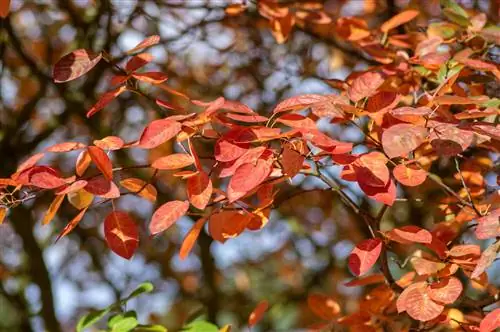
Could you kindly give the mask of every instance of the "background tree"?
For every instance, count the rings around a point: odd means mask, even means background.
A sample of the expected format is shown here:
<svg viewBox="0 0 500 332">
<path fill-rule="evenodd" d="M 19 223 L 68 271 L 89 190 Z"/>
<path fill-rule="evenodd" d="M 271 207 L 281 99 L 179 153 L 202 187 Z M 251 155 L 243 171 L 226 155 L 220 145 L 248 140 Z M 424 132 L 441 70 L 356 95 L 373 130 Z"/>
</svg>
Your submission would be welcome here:
<svg viewBox="0 0 500 332">
<path fill-rule="evenodd" d="M 200 312 L 211 322 L 243 330 L 254 307 L 260 308 L 249 320 L 263 330 L 286 330 L 314 325 L 319 329 L 384 330 L 474 329 L 493 330 L 498 311 L 498 268 L 492 265 L 499 247 L 498 144 L 498 3 L 494 1 L 366 1 L 249 1 L 243 4 L 218 1 L 91 1 L 2 2 L 2 61 L 0 153 L 3 161 L 0 215 L 6 220 L 0 229 L 1 328 L 10 331 L 66 331 L 74 328 L 77 318 L 90 309 L 104 307 L 122 298 L 146 279 L 156 285 L 156 293 L 130 301 L 144 319 L 176 330 Z"/>
</svg>

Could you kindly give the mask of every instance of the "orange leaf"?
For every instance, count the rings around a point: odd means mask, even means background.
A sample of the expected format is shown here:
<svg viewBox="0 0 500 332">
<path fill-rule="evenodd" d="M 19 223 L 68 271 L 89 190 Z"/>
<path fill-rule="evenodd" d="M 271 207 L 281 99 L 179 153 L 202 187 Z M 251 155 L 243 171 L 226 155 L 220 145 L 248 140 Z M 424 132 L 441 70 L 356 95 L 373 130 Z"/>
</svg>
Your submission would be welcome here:
<svg viewBox="0 0 500 332">
<path fill-rule="evenodd" d="M 6 207 L 0 207 L 0 226 L 3 223 L 7 214 L 8 210 Z"/>
<path fill-rule="evenodd" d="M 160 36 L 156 35 L 155 35 L 148 37 L 142 41 L 133 48 L 127 51 L 127 54 L 131 54 L 139 50 L 158 44 L 160 40 Z"/>
<path fill-rule="evenodd" d="M 205 172 L 201 171 L 196 175 L 187 179 L 187 195 L 191 204 L 199 210 L 203 210 L 208 204 L 212 195 L 212 191 L 213 189 L 211 180 L 209 176 Z"/>
<path fill-rule="evenodd" d="M 19 173 L 35 165 L 39 160 L 43 158 L 45 154 L 43 153 L 38 153 L 30 157 L 18 166 L 16 173 Z"/>
<path fill-rule="evenodd" d="M 332 320 L 338 315 L 340 311 L 340 307 L 338 303 L 332 298 L 328 296 L 321 294 L 310 294 L 307 299 L 307 303 L 310 310 L 317 316 L 325 320 Z"/>
<path fill-rule="evenodd" d="M 207 219 L 207 218 L 203 217 L 198 220 L 189 231 L 184 239 L 180 249 L 179 255 L 181 259 L 182 260 L 183 260 L 188 256 L 197 240 L 202 229 Z"/>
<path fill-rule="evenodd" d="M 154 84 L 160 84 L 167 80 L 168 79 L 167 75 L 164 74 L 160 72 L 147 72 L 143 73 L 136 73 L 132 74 L 133 77 L 144 82 Z"/>
<path fill-rule="evenodd" d="M 40 188 L 48 189 L 52 189 L 63 186 L 67 183 L 63 178 L 59 177 L 56 171 L 49 167 L 43 166 L 34 166 L 29 172 L 29 181 L 31 184 Z"/>
<path fill-rule="evenodd" d="M 319 102 L 328 101 L 328 97 L 327 96 L 312 94 L 305 94 L 286 99 L 286 100 L 282 101 L 274 108 L 273 113 L 280 113 L 282 112 L 300 110 L 311 106 Z"/>
<path fill-rule="evenodd" d="M 87 150 L 91 158 L 94 163 L 104 176 L 107 179 L 111 181 L 113 177 L 113 174 L 112 165 L 111 161 L 107 155 L 101 148 L 94 146 L 89 146 Z"/>
<path fill-rule="evenodd" d="M 389 170 L 386 165 L 387 159 L 382 153 L 378 152 L 371 152 L 366 154 L 361 155 L 353 164 L 353 166 L 356 176 L 358 182 L 371 187 L 386 187 L 390 179 L 390 174 Z"/>
<path fill-rule="evenodd" d="M 126 86 L 120 86 L 120 87 L 114 90 L 110 91 L 107 92 L 100 96 L 100 97 L 96 104 L 92 106 L 89 110 L 86 115 L 87 118 L 89 118 L 99 111 L 101 110 L 114 100 L 117 97 L 122 93 L 127 90 Z"/>
<path fill-rule="evenodd" d="M 63 201 L 65 197 L 65 195 L 57 195 L 52 202 L 47 211 L 42 221 L 42 225 L 45 225 L 49 223 L 54 217 Z"/>
<path fill-rule="evenodd" d="M 45 150 L 48 152 L 67 152 L 71 151 L 85 148 L 86 145 L 82 143 L 76 142 L 62 142 L 64 143 L 55 144 Z"/>
<path fill-rule="evenodd" d="M 143 131 L 139 140 L 139 147 L 147 149 L 151 149 L 156 147 L 164 143 L 169 140 L 175 136 L 180 132 L 181 128 L 181 124 L 175 121 L 167 119 L 153 120 Z"/>
<path fill-rule="evenodd" d="M 88 184 L 88 181 L 84 180 L 79 180 L 72 183 L 72 184 L 66 187 L 64 187 L 56 192 L 56 195 L 63 195 L 74 192 L 78 191 L 83 188 Z"/>
<path fill-rule="evenodd" d="M 292 178 L 299 173 L 302 168 L 305 158 L 300 152 L 295 150 L 291 144 L 286 144 L 283 148 L 281 163 L 282 165 L 284 174 L 289 177 Z"/>
<path fill-rule="evenodd" d="M 133 255 L 138 246 L 139 241 L 138 228 L 135 221 L 127 213 L 119 211 L 112 211 L 106 218 L 104 222 L 104 233 L 106 242 L 109 248 L 118 255 L 126 259 L 130 259 Z"/>
<path fill-rule="evenodd" d="M 171 201 L 164 204 L 155 211 L 152 218 L 149 228 L 151 234 L 154 235 L 164 231 L 170 227 L 181 217 L 186 214 L 189 208 L 189 203 L 186 201 Z"/>
<path fill-rule="evenodd" d="M 153 185 L 146 182 L 140 179 L 134 178 L 128 178 L 120 181 L 120 185 L 132 192 L 152 202 L 155 202 L 157 197 L 157 190 Z"/>
<path fill-rule="evenodd" d="M 57 238 L 56 237 L 56 242 L 61 238 L 65 236 L 71 232 L 77 225 L 82 219 L 84 215 L 87 210 L 87 208 L 85 208 L 79 212 L 64 228 Z"/>
<path fill-rule="evenodd" d="M 121 149 L 124 145 L 124 144 L 123 140 L 119 137 L 115 136 L 108 136 L 100 140 L 94 140 L 93 143 L 98 147 L 104 150 L 117 150 Z"/>
<path fill-rule="evenodd" d="M 193 164 L 194 160 L 192 156 L 188 154 L 184 153 L 177 153 L 162 157 L 157 159 L 152 163 L 152 167 L 157 169 L 166 170 L 170 170 L 179 169 Z"/>
<path fill-rule="evenodd" d="M 0 1 L 0 16 L 1 18 L 5 18 L 8 16 L 10 9 L 10 0 L 4 0 Z"/>
<path fill-rule="evenodd" d="M 252 327 L 256 325 L 262 318 L 264 314 L 268 309 L 269 306 L 268 301 L 264 300 L 260 302 L 259 302 L 255 309 L 253 310 L 248 319 L 248 323 L 249 327 Z"/>
<path fill-rule="evenodd" d="M 92 160 L 87 150 L 85 150 L 81 152 L 77 158 L 76 164 L 75 169 L 76 167 L 76 173 L 78 176 L 82 176 L 88 168 Z"/>
<path fill-rule="evenodd" d="M 358 276 L 367 272 L 376 262 L 381 252 L 382 248 L 382 241 L 377 238 L 375 239 L 368 239 L 358 243 L 354 249 L 351 253 L 348 260 L 348 264 L 350 269 L 352 273 Z"/>
<path fill-rule="evenodd" d="M 267 179 L 272 170 L 272 160 L 259 159 L 254 163 L 246 163 L 240 166 L 235 172 L 230 181 L 228 187 L 234 192 L 232 193 L 239 193 L 235 195 L 230 195 L 229 200 L 233 202 L 242 197 L 246 193 L 255 188 Z"/>
<path fill-rule="evenodd" d="M 211 215 L 209 222 L 209 230 L 210 234 L 214 240 L 224 243 L 228 238 L 233 238 L 239 235 L 245 228 L 252 218 L 251 214 L 240 212 L 242 211 L 223 211 Z"/>
<path fill-rule="evenodd" d="M 391 158 L 406 156 L 409 153 L 414 150 L 422 144 L 428 135 L 428 131 L 425 127 L 421 127 L 410 124 L 397 124 L 390 127 L 383 132 L 382 137 L 382 145 L 385 153 Z"/>
<path fill-rule="evenodd" d="M 375 284 L 382 283 L 386 280 L 383 274 L 373 274 L 375 275 L 371 275 L 359 278 L 354 279 L 344 284 L 345 286 L 349 287 L 362 286 Z"/>
<path fill-rule="evenodd" d="M 392 29 L 408 22 L 412 20 L 419 15 L 419 11 L 410 9 L 397 14 L 385 22 L 381 25 L 380 30 L 385 33 Z"/>
<path fill-rule="evenodd" d="M 64 56 L 54 65 L 53 72 L 54 82 L 59 83 L 70 81 L 80 77 L 92 69 L 100 61 L 102 57 L 101 53 L 97 54 L 85 49 L 78 49 Z"/>
<path fill-rule="evenodd" d="M 405 226 L 391 230 L 387 235 L 391 240 L 401 243 L 405 244 L 412 243 L 432 243 L 432 234 L 428 231 L 417 226 L 411 225 L 407 225 L 409 226 Z"/>
<path fill-rule="evenodd" d="M 427 176 L 427 172 L 424 170 L 419 168 L 415 165 L 410 165 L 398 164 L 393 170 L 393 174 L 397 181 L 406 186 L 417 186 L 421 184 L 426 180 Z"/>
</svg>

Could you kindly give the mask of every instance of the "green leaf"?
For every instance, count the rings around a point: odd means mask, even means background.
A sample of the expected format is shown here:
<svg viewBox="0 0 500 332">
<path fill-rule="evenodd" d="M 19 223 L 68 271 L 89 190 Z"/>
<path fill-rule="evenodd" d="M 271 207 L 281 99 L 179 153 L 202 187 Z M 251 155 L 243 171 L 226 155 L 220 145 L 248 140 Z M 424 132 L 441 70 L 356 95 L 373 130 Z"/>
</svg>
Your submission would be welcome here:
<svg viewBox="0 0 500 332">
<path fill-rule="evenodd" d="M 453 0 L 441 0 L 441 4 L 443 8 L 443 13 L 449 20 L 462 26 L 466 27 L 470 24 L 469 20 L 469 16 L 466 11 Z"/>
<path fill-rule="evenodd" d="M 91 312 L 81 317 L 77 325 L 76 330 L 78 332 L 80 332 L 89 327 L 93 325 L 100 320 L 107 314 L 111 311 L 111 307 L 102 310 Z"/>
<path fill-rule="evenodd" d="M 153 291 L 154 290 L 154 286 L 152 283 L 148 282 L 143 282 L 145 283 L 140 284 L 128 297 L 121 301 L 127 301 L 144 293 L 148 293 Z"/>
<path fill-rule="evenodd" d="M 134 331 L 135 332 L 168 332 L 166 328 L 160 325 L 138 325 Z"/>
<path fill-rule="evenodd" d="M 184 327 L 182 331 L 191 332 L 218 332 L 218 327 L 213 324 L 210 323 L 205 321 L 195 321 Z"/>
<path fill-rule="evenodd" d="M 500 106 L 500 99 L 496 98 L 493 98 L 485 102 L 480 104 L 480 106 L 484 107 L 499 108 Z"/>
<path fill-rule="evenodd" d="M 440 67 L 439 71 L 437 73 L 437 79 L 439 83 L 441 83 L 446 79 L 447 75 L 447 67 L 446 63 L 443 63 Z"/>
<path fill-rule="evenodd" d="M 112 328 L 111 332 L 128 332 L 132 330 L 136 327 L 137 327 L 138 323 L 137 319 L 134 317 L 123 317 L 122 319 L 116 322 L 115 323 Z"/>
</svg>

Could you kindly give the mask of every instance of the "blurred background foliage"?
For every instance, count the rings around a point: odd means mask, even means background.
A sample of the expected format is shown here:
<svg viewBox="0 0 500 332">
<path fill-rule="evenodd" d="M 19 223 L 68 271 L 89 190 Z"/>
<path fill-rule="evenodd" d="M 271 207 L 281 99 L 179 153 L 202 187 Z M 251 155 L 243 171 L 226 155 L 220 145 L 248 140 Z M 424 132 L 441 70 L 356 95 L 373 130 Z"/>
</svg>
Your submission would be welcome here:
<svg viewBox="0 0 500 332">
<path fill-rule="evenodd" d="M 104 50 L 115 57 L 152 34 L 161 35 L 161 43 L 148 50 L 155 58 L 152 67 L 167 73 L 169 85 L 194 99 L 210 101 L 220 96 L 241 101 L 261 113 L 267 113 L 277 101 L 293 95 L 309 93 L 335 93 L 324 79 L 344 79 L 352 70 L 362 70 L 373 64 L 370 58 L 353 50 L 335 36 L 333 26 L 338 17 L 359 16 L 374 27 L 406 7 L 420 9 L 421 15 L 412 24 L 415 30 L 440 16 L 439 0 L 369 0 L 279 1 L 311 8 L 321 8 L 332 20 L 332 24 L 301 23 L 296 25 L 287 42 L 278 44 L 270 31 L 268 21 L 259 16 L 254 2 L 249 1 L 249 10 L 239 16 L 228 16 L 224 10 L 232 1 L 172 0 L 12 0 L 10 16 L 1 22 L 0 39 L 0 177 L 7 177 L 29 156 L 55 143 L 69 140 L 87 142 L 109 135 L 118 135 L 130 141 L 136 139 L 146 122 L 168 114 L 146 99 L 126 92 L 95 117 L 85 119 L 86 111 L 108 87 L 112 73 L 104 64 L 71 84 L 54 85 L 51 75 L 51 67 L 63 55 L 77 48 Z M 40 222 L 52 197 L 41 197 L 13 210 L 0 228 L 0 331 L 72 331 L 79 316 L 91 309 L 104 307 L 114 302 L 142 282 L 148 280 L 156 286 L 155 293 L 129 302 L 142 319 L 176 330 L 193 314 L 200 312 L 221 326 L 230 322 L 238 330 L 243 330 L 250 312 L 260 300 L 266 299 L 273 305 L 258 328 L 263 331 L 288 331 L 293 327 L 305 327 L 316 321 L 306 302 L 307 294 L 318 290 L 337 299 L 344 313 L 354 312 L 364 293 L 363 287 L 345 287 L 344 283 L 352 278 L 346 266 L 346 258 L 355 243 L 369 236 L 363 224 L 345 210 L 333 192 L 313 191 L 321 186 L 299 176 L 280 191 L 292 193 L 296 185 L 311 191 L 280 204 L 265 228 L 258 232 L 248 232 L 222 245 L 203 233 L 194 252 L 186 261 L 179 261 L 179 245 L 194 221 L 185 217 L 173 228 L 156 238 L 146 238 L 147 222 L 154 208 L 150 202 L 126 195 L 118 204 L 140 220 L 144 238 L 130 263 L 111 253 L 103 241 L 102 220 L 111 207 L 103 205 L 91 210 L 71 234 L 54 244 L 55 237 L 77 210 L 66 206 L 49 226 L 41 227 Z M 440 202 L 432 199 L 441 189 L 425 186 L 399 193 L 399 197 L 413 196 L 415 200 L 400 199 L 384 218 L 383 227 L 410 224 L 428 226 L 433 225 Z M 150 152 L 131 150 L 117 154 L 117 164 L 130 166 L 172 152 L 172 142 Z M 154 183 L 160 189 L 159 202 L 184 198 L 184 191 L 178 179 L 166 173 Z M 499 1 L 458 1 L 466 8 L 484 11 L 492 21 L 498 22 Z M 364 140 L 357 128 L 329 126 L 322 127 L 337 138 L 357 142 Z M 180 107 L 189 107 L 183 98 L 150 86 L 148 91 Z M 68 153 L 45 161 L 60 165 L 61 170 L 72 169 L 76 154 Z M 439 165 L 436 172 L 444 179 L 454 173 L 454 165 Z M 349 194 L 363 204 L 369 205 L 353 184 Z M 130 172 L 129 176 L 148 177 L 146 171 Z M 492 284 L 498 284 L 500 274 L 491 274 Z M 449 185 L 458 185 L 458 180 L 452 178 Z M 392 271 L 398 277 L 403 271 Z M 496 176 L 485 174 L 487 180 Z"/>
</svg>

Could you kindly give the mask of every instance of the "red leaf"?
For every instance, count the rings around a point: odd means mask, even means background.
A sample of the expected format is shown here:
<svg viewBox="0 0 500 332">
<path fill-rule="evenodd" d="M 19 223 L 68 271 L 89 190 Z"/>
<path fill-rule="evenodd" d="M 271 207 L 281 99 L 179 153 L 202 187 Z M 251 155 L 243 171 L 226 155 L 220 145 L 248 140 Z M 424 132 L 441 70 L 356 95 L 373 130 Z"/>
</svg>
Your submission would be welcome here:
<svg viewBox="0 0 500 332">
<path fill-rule="evenodd" d="M 358 243 L 354 249 L 351 253 L 348 260 L 348 265 L 352 273 L 358 276 L 365 273 L 375 264 L 377 260 L 380 255 L 382 248 L 382 241 L 377 238 L 375 239 L 368 239 Z"/>
<path fill-rule="evenodd" d="M 151 234 L 154 235 L 164 231 L 170 227 L 181 217 L 186 214 L 189 208 L 189 203 L 186 201 L 171 201 L 166 203 L 161 206 L 154 212 L 149 228 Z"/>
<path fill-rule="evenodd" d="M 184 239 L 180 249 L 179 256 L 180 256 L 181 260 L 183 260 L 188 256 L 192 249 L 207 219 L 204 217 L 198 220 L 189 231 Z"/>
<path fill-rule="evenodd" d="M 209 221 L 209 230 L 211 237 L 215 240 L 223 243 L 229 238 L 233 238 L 237 236 L 244 231 L 246 227 L 252 218 L 252 214 L 245 213 L 240 211 L 223 211 L 218 213 L 212 214 Z"/>
<path fill-rule="evenodd" d="M 367 185 L 363 182 L 358 182 L 359 185 L 363 192 L 369 197 L 377 201 L 387 205 L 392 206 L 396 198 L 396 187 L 391 178 L 388 183 L 385 187 L 375 187 Z"/>
<path fill-rule="evenodd" d="M 385 33 L 392 29 L 408 22 L 412 20 L 419 15 L 419 11 L 417 10 L 410 9 L 399 13 L 396 15 L 392 17 L 381 25 L 380 30 Z"/>
<path fill-rule="evenodd" d="M 363 286 L 375 284 L 384 283 L 386 279 L 385 279 L 384 275 L 379 273 L 380 274 L 374 274 L 359 278 L 356 278 L 344 284 L 344 286 L 348 287 Z"/>
<path fill-rule="evenodd" d="M 67 224 L 57 238 L 55 242 L 56 242 L 61 238 L 65 236 L 71 232 L 77 225 L 82 219 L 84 215 L 87 210 L 87 208 L 84 208 Z"/>
<path fill-rule="evenodd" d="M 252 327 L 256 325 L 262 318 L 264 314 L 268 309 L 269 305 L 267 301 L 263 300 L 264 301 L 259 302 L 255 309 L 253 310 L 248 319 L 248 323 L 249 327 Z"/>
<path fill-rule="evenodd" d="M 144 82 L 154 84 L 160 84 L 167 80 L 169 78 L 164 73 L 158 72 L 146 72 L 144 73 L 136 73 L 132 74 L 133 77 Z"/>
<path fill-rule="evenodd" d="M 476 237 L 479 239 L 487 239 L 496 237 L 500 237 L 500 208 L 499 208 L 480 218 L 476 220 L 478 224 L 475 231 Z"/>
<path fill-rule="evenodd" d="M 283 171 L 284 175 L 289 176 L 287 177 L 293 178 L 302 168 L 305 158 L 300 152 L 295 150 L 291 144 L 286 144 L 283 148 L 281 163 L 283 167 Z"/>
<path fill-rule="evenodd" d="M 106 179 L 111 181 L 113 177 L 113 172 L 112 165 L 111 161 L 105 152 L 101 148 L 94 146 L 88 146 L 88 152 L 92 160 L 97 167 L 99 169 Z"/>
<path fill-rule="evenodd" d="M 263 146 L 253 148 L 249 149 L 240 157 L 229 165 L 224 167 L 220 172 L 219 177 L 221 178 L 233 175 L 238 168 L 242 165 L 246 163 L 250 163 L 255 164 L 259 158 L 263 155 L 267 148 Z"/>
<path fill-rule="evenodd" d="M 134 56 L 126 63 L 125 68 L 128 73 L 133 72 L 147 64 L 152 61 L 153 57 L 151 54 L 146 53 L 142 53 Z"/>
<path fill-rule="evenodd" d="M 287 114 L 280 116 L 276 121 L 286 125 L 287 126 L 294 128 L 303 129 L 311 129 L 315 130 L 317 129 L 315 121 L 311 119 L 300 114 Z"/>
<path fill-rule="evenodd" d="M 110 103 L 118 96 L 122 93 L 127 90 L 126 86 L 120 86 L 120 87 L 114 90 L 110 91 L 107 92 L 100 96 L 100 97 L 96 104 L 92 106 L 89 110 L 86 115 L 87 118 L 89 118 L 105 107 Z"/>
<path fill-rule="evenodd" d="M 18 166 L 16 173 L 20 173 L 34 166 L 38 161 L 42 159 L 45 155 L 44 153 L 38 153 L 30 157 Z"/>
<path fill-rule="evenodd" d="M 325 320 L 333 320 L 340 312 L 340 307 L 338 303 L 333 298 L 319 293 L 318 293 L 308 295 L 307 302 L 309 309 L 318 317 Z"/>
<path fill-rule="evenodd" d="M 458 257 L 467 256 L 478 257 L 481 255 L 481 251 L 479 246 L 477 245 L 454 245 L 447 253 L 448 255 L 452 257 Z"/>
<path fill-rule="evenodd" d="M 82 143 L 76 142 L 62 142 L 64 143 L 55 144 L 45 150 L 48 152 L 67 152 L 71 151 L 85 148 L 86 145 Z"/>
<path fill-rule="evenodd" d="M 455 302 L 458 298 L 462 292 L 463 288 L 462 284 L 455 276 L 450 278 L 442 279 L 438 282 L 432 284 L 427 288 L 427 292 L 431 299 L 441 304 L 451 304 Z"/>
<path fill-rule="evenodd" d="M 480 323 L 479 330 L 480 328 L 480 332 L 491 332 L 496 330 L 500 328 L 500 308 L 496 308 L 496 309 L 492 311 L 485 316 Z"/>
<path fill-rule="evenodd" d="M 397 300 L 397 306 L 398 312 L 406 311 L 413 319 L 421 321 L 429 321 L 439 316 L 445 307 L 436 303 L 430 298 L 427 292 L 427 286 L 426 282 L 417 282 L 405 288 Z"/>
<path fill-rule="evenodd" d="M 268 121 L 268 118 L 264 116 L 261 116 L 257 114 L 250 115 L 242 114 L 237 114 L 229 113 L 225 115 L 226 117 L 232 120 L 249 123 L 255 123 L 264 122 Z"/>
<path fill-rule="evenodd" d="M 97 54 L 92 53 L 90 50 L 82 49 L 78 49 L 62 57 L 55 65 L 53 69 L 53 75 L 55 83 L 60 83 L 70 81 L 80 77 L 92 69 L 100 61 L 102 57 L 101 53 Z"/>
<path fill-rule="evenodd" d="M 121 149 L 124 145 L 124 144 L 123 140 L 119 137 L 115 136 L 107 136 L 100 140 L 94 140 L 93 143 L 98 147 L 104 150 L 117 150 Z"/>
<path fill-rule="evenodd" d="M 10 0 L 4 0 L 0 1 L 0 16 L 1 18 L 5 18 L 8 16 L 10 9 Z"/>
<path fill-rule="evenodd" d="M 327 96 L 312 94 L 304 94 L 306 95 L 301 95 L 290 98 L 285 100 L 281 102 L 274 108 L 273 113 L 279 113 L 287 111 L 304 109 L 313 105 L 319 102 L 328 100 Z"/>
<path fill-rule="evenodd" d="M 139 240 L 138 228 L 135 222 L 129 214 L 119 211 L 112 211 L 106 218 L 104 222 L 104 233 L 106 242 L 109 248 L 118 255 L 126 259 L 130 259 L 133 255 L 138 246 Z"/>
<path fill-rule="evenodd" d="M 390 174 L 389 170 L 386 165 L 387 159 L 382 153 L 378 152 L 372 152 L 365 154 L 361 155 L 353 164 L 353 168 L 356 174 L 357 181 L 367 186 L 374 187 L 386 187 L 390 179 Z"/>
<path fill-rule="evenodd" d="M 393 174 L 397 181 L 406 186 L 417 186 L 421 184 L 426 180 L 427 176 L 427 172 L 415 165 L 410 165 L 398 164 L 393 170 Z"/>
<path fill-rule="evenodd" d="M 350 99 L 354 102 L 356 102 L 366 97 L 370 97 L 376 93 L 378 88 L 384 83 L 384 79 L 380 73 L 372 72 L 367 72 L 355 78 L 348 90 L 348 94 Z"/>
<path fill-rule="evenodd" d="M 256 113 L 249 107 L 241 102 L 229 100 L 225 100 L 224 103 L 221 108 L 236 113 L 251 115 L 255 115 Z"/>
<path fill-rule="evenodd" d="M 204 210 L 208 204 L 212 195 L 212 183 L 210 178 L 205 172 L 201 171 L 198 174 L 192 177 L 188 178 L 187 183 L 187 195 L 191 204 L 195 207 L 200 210 Z"/>
<path fill-rule="evenodd" d="M 53 189 L 65 185 L 66 181 L 58 175 L 56 171 L 49 167 L 43 166 L 34 166 L 29 172 L 29 182 L 33 185 L 40 188 L 47 189 Z"/>
<path fill-rule="evenodd" d="M 430 275 L 434 274 L 438 272 L 446 267 L 446 264 L 441 262 L 436 261 L 423 258 L 421 257 L 415 256 L 410 259 L 410 260 L 414 268 L 418 275 L 422 276 L 426 275 Z"/>
<path fill-rule="evenodd" d="M 246 163 L 240 166 L 235 172 L 228 185 L 234 192 L 245 193 L 255 188 L 260 184 L 266 180 L 272 170 L 272 159 L 259 159 L 254 163 Z M 229 197 L 230 201 L 233 202 L 243 196 L 238 197 Z"/>
<path fill-rule="evenodd" d="M 151 149 L 156 147 L 164 143 L 177 135 L 181 130 L 181 124 L 175 121 L 167 119 L 153 120 L 144 130 L 139 140 L 139 146 L 146 149 Z"/>
<path fill-rule="evenodd" d="M 127 54 L 131 54 L 139 50 L 158 44 L 160 40 L 160 36 L 156 35 L 151 35 L 153 36 L 148 37 L 142 41 L 133 48 L 127 51 Z"/>
<path fill-rule="evenodd" d="M 459 129 L 457 125 L 449 123 L 429 122 L 429 125 L 433 126 L 433 129 L 429 138 L 432 146 L 439 155 L 448 156 L 453 156 L 462 152 L 472 144 L 474 139 L 474 135 L 471 131 Z"/>
<path fill-rule="evenodd" d="M 423 143 L 429 133 L 425 127 L 421 127 L 410 124 L 397 124 L 385 130 L 382 135 L 382 145 L 385 153 L 391 158 L 405 156 Z"/>
<path fill-rule="evenodd" d="M 116 198 L 120 197 L 120 193 L 118 187 L 112 181 L 108 180 L 102 176 L 100 176 L 89 179 L 87 184 L 84 189 L 88 192 L 95 195 L 105 198 Z"/>
<path fill-rule="evenodd" d="M 243 155 L 247 151 L 250 146 L 250 142 L 256 138 L 254 134 L 246 128 L 241 127 L 237 127 L 227 133 L 223 136 L 216 142 L 215 149 L 215 158 L 217 161 L 226 162 L 232 161 L 237 159 Z"/>
<path fill-rule="evenodd" d="M 80 180 L 73 182 L 73 183 L 65 188 L 56 192 L 56 195 L 64 195 L 70 193 L 75 192 L 79 190 L 84 188 L 88 183 L 86 180 Z"/>
<path fill-rule="evenodd" d="M 178 154 L 173 154 L 162 157 L 157 159 L 152 163 L 152 167 L 157 169 L 166 170 L 171 170 L 178 169 L 194 164 L 194 159 L 191 155 L 184 153 L 176 153 Z"/>
<path fill-rule="evenodd" d="M 412 243 L 432 243 L 432 234 L 428 231 L 417 226 L 411 225 L 407 225 L 409 226 L 405 226 L 391 230 L 387 235 L 391 240 L 401 243 L 405 244 Z"/>
<path fill-rule="evenodd" d="M 481 255 L 479 260 L 474 270 L 471 275 L 471 278 L 474 279 L 478 278 L 493 262 L 495 259 L 497 255 L 497 253 L 500 247 L 500 241 L 497 241 L 491 245 L 486 249 L 484 251 Z"/>
</svg>

